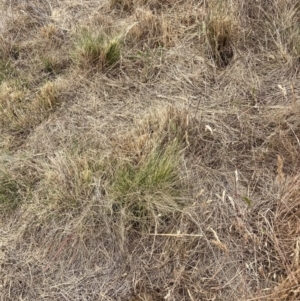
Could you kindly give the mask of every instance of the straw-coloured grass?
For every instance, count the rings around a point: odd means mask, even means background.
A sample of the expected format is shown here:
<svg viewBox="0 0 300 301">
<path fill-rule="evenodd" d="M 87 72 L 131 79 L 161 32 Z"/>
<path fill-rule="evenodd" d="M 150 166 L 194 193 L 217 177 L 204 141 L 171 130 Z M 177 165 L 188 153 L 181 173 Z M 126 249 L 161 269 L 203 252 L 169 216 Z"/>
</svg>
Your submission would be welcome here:
<svg viewBox="0 0 300 301">
<path fill-rule="evenodd" d="M 129 28 L 125 38 L 127 43 L 132 46 L 139 46 L 143 48 L 148 47 L 153 48 L 161 46 L 162 47 L 166 47 L 174 45 L 175 33 L 172 32 L 167 20 L 161 15 L 156 15 L 150 10 L 140 9 L 136 9 L 135 14 L 134 23 Z"/>
<path fill-rule="evenodd" d="M 299 24 L 300 7 L 297 0 L 248 1 L 240 0 L 183 1 L 131 0 L 77 1 L 0 1 L 0 300 L 41 300 L 208 301 L 299 300 L 300 221 L 299 210 L 300 127 Z"/>
<path fill-rule="evenodd" d="M 47 82 L 42 86 L 40 88 L 38 92 L 33 95 L 23 86 L 17 82 L 9 81 L 7 82 L 2 82 L 1 86 L 0 103 L 0 122 L 3 128 L 4 129 L 14 131 L 23 131 L 25 132 L 30 128 L 40 123 L 43 119 L 47 117 L 52 110 L 59 104 L 59 90 L 64 88 L 61 81 L 53 82 Z"/>
</svg>

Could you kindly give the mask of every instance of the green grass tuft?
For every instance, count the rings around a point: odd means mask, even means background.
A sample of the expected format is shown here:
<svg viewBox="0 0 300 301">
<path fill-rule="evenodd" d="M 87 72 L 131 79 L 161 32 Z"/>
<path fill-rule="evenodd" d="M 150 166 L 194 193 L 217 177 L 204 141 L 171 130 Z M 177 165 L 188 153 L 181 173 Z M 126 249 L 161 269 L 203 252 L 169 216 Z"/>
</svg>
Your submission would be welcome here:
<svg viewBox="0 0 300 301">
<path fill-rule="evenodd" d="M 19 186 L 16 180 L 15 181 L 12 177 L 5 173 L 1 173 L 0 176 L 0 211 L 5 212 L 10 211 L 16 209 L 18 205 L 20 200 L 19 191 Z"/>
<path fill-rule="evenodd" d="M 110 67 L 116 63 L 120 60 L 121 53 L 120 48 L 120 43 L 118 39 L 109 39 L 101 34 L 94 34 L 86 30 L 84 30 L 81 34 L 76 42 L 76 48 L 74 56 L 74 61 L 82 67 L 90 68 L 91 67 L 95 67 L 102 70 L 106 67 Z"/>
<path fill-rule="evenodd" d="M 6 62 L 0 58 L 0 85 L 1 83 L 1 82 L 7 80 L 10 76 L 12 72 L 12 71 L 11 67 L 8 61 Z"/>
<path fill-rule="evenodd" d="M 112 186 L 112 191 L 115 198 L 114 208 L 123 212 L 130 223 L 144 227 L 148 227 L 153 220 L 159 216 L 165 216 L 174 212 L 182 209 L 183 205 L 182 198 L 180 192 L 181 180 L 179 172 L 180 152 L 180 148 L 177 142 L 173 142 L 162 150 L 158 148 L 154 149 L 143 161 L 136 165 L 132 163 L 126 163 L 120 166 L 117 171 Z"/>
<path fill-rule="evenodd" d="M 107 46 L 105 50 L 105 60 L 107 64 L 108 65 L 110 66 L 115 64 L 116 63 L 120 60 L 121 53 L 120 52 L 120 44 L 118 40 L 112 40 Z"/>
</svg>

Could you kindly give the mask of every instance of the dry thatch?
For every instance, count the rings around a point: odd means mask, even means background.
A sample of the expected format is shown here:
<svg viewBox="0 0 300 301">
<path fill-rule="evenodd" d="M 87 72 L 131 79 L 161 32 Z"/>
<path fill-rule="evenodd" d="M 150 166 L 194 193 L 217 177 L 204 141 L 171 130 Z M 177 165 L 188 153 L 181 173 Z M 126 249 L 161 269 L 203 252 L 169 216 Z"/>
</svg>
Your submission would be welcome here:
<svg viewBox="0 0 300 301">
<path fill-rule="evenodd" d="M 260 300 L 296 301 L 300 299 L 300 217 L 299 213 L 300 199 L 300 72 L 300 7 L 297 0 L 247 1 L 242 0 L 180 1 L 132 0 L 78 1 L 36 1 L 0 0 L 1 17 L 0 28 L 0 300 L 56 300 L 189 301 Z"/>
</svg>

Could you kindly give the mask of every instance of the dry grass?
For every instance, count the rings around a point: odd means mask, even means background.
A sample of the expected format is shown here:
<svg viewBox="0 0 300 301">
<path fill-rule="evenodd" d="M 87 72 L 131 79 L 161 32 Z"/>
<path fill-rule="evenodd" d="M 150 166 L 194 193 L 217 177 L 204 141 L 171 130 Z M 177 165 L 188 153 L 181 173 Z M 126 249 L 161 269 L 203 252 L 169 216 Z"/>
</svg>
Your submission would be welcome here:
<svg viewBox="0 0 300 301">
<path fill-rule="evenodd" d="M 59 90 L 63 89 L 62 82 L 58 80 L 55 82 L 48 81 L 41 86 L 39 90 L 35 94 L 31 94 L 26 88 L 17 83 L 11 82 L 2 82 L 1 86 L 0 103 L 0 122 L 3 131 L 4 130 L 15 132 L 25 132 L 38 124 L 49 115 L 49 114 L 59 103 Z"/>
<path fill-rule="evenodd" d="M 125 38 L 126 42 L 132 47 L 139 47 L 143 48 L 147 47 L 151 48 L 162 47 L 166 47 L 174 45 L 175 33 L 171 32 L 171 28 L 167 21 L 165 20 L 163 16 L 154 14 L 151 10 L 137 9 L 135 12 L 134 20 L 132 20 L 133 24 L 129 28 Z"/>
<path fill-rule="evenodd" d="M 165 301 L 188 300 L 242 301 L 260 300 L 296 301 L 300 299 L 300 208 L 300 120 L 300 34 L 300 8 L 297 0 L 247 1 L 242 0 L 182 1 L 165 0 L 121 1 L 34 1 L 0 0 L 1 17 L 0 28 L 0 300 L 86 300 Z"/>
</svg>

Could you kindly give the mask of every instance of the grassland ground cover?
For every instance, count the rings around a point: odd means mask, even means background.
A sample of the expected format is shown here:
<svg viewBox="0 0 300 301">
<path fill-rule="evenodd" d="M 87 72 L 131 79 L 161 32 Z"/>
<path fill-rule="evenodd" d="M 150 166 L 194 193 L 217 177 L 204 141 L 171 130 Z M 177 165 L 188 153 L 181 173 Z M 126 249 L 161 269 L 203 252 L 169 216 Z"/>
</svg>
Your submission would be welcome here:
<svg viewBox="0 0 300 301">
<path fill-rule="evenodd" d="M 300 301 L 300 6 L 298 0 L 223 0 L 198 1 L 152 0 L 73 0 L 34 1 L 0 0 L 0 301 L 28 300 L 193 301 Z"/>
</svg>

